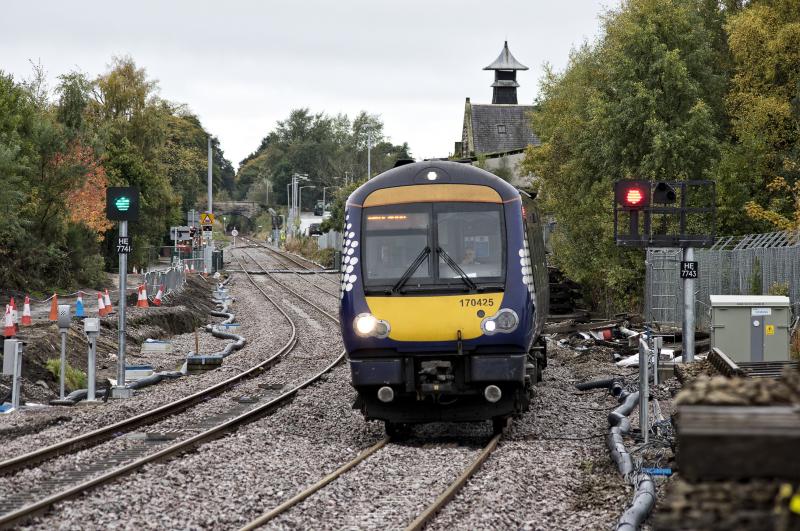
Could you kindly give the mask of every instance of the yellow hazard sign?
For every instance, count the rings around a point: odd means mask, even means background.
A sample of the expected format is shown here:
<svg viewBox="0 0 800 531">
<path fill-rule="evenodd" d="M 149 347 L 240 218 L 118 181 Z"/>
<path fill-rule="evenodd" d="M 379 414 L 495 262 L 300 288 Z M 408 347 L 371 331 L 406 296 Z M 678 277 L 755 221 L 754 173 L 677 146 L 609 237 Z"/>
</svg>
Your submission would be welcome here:
<svg viewBox="0 0 800 531">
<path fill-rule="evenodd" d="M 766 335 L 771 336 L 775 334 L 775 325 L 773 325 L 767 324 L 765 327 L 765 331 Z"/>
<path fill-rule="evenodd" d="M 205 212 L 200 215 L 200 221 L 201 225 L 213 225 L 214 219 L 214 214 L 209 212 Z"/>
</svg>

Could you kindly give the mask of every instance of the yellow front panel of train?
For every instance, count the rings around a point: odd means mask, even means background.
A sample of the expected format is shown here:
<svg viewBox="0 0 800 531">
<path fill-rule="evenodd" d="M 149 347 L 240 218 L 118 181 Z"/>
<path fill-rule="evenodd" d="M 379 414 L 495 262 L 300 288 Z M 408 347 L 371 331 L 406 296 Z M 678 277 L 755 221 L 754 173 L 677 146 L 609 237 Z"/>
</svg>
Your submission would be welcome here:
<svg viewBox="0 0 800 531">
<path fill-rule="evenodd" d="M 489 294 L 469 295 L 382 297 L 365 297 L 370 311 L 376 318 L 387 321 L 390 325 L 389 338 L 398 341 L 450 341 L 457 340 L 457 333 L 461 329 L 462 339 L 474 339 L 482 334 L 480 324 L 485 317 L 494 315 L 501 307 L 503 296 L 502 292 Z M 479 310 L 483 310 L 484 316 L 478 317 Z"/>
</svg>

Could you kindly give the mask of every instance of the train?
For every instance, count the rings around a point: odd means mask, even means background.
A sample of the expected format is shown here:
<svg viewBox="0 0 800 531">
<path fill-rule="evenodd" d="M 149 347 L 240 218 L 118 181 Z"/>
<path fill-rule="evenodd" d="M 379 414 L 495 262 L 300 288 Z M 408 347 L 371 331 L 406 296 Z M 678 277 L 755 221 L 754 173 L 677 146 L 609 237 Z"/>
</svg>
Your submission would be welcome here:
<svg viewBox="0 0 800 531">
<path fill-rule="evenodd" d="M 491 421 L 495 432 L 504 429 L 509 419 L 526 412 L 547 364 L 546 344 L 541 336 L 548 310 L 548 276 L 541 220 L 534 192 L 520 190 L 490 172 L 465 163 L 439 160 L 401 163 L 361 185 L 347 199 L 344 212 L 339 316 L 341 332 L 357 397 L 353 405 L 368 420 L 383 420 L 389 436 L 407 433 L 411 425 L 423 423 Z"/>
</svg>

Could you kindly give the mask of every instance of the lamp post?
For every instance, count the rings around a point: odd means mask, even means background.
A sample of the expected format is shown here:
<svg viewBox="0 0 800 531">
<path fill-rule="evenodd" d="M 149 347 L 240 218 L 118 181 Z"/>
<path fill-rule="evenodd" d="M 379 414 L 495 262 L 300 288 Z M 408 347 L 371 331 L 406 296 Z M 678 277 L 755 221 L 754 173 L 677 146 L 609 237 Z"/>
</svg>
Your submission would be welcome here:
<svg viewBox="0 0 800 531">
<path fill-rule="evenodd" d="M 368 135 L 367 144 L 368 159 L 367 161 L 368 167 L 367 180 L 371 179 L 371 154 L 372 134 L 372 130 L 370 127 L 367 132 Z"/>
<path fill-rule="evenodd" d="M 323 218 L 326 208 L 326 190 L 330 188 L 331 189 L 335 189 L 339 187 L 333 186 L 326 186 L 328 187 L 323 187 L 323 213 L 322 211 Z"/>
</svg>

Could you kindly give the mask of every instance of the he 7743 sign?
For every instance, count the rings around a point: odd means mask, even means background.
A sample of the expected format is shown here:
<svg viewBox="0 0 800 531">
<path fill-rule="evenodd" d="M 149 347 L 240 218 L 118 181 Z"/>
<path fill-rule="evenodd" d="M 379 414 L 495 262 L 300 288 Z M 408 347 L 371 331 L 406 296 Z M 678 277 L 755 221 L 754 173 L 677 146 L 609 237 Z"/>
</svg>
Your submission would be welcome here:
<svg viewBox="0 0 800 531">
<path fill-rule="evenodd" d="M 130 237 L 118 237 L 117 248 L 117 254 L 128 254 L 132 252 L 132 245 L 130 241 Z"/>
<path fill-rule="evenodd" d="M 698 278 L 698 263 L 695 261 L 680 261 L 680 279 L 694 279 Z"/>
</svg>

